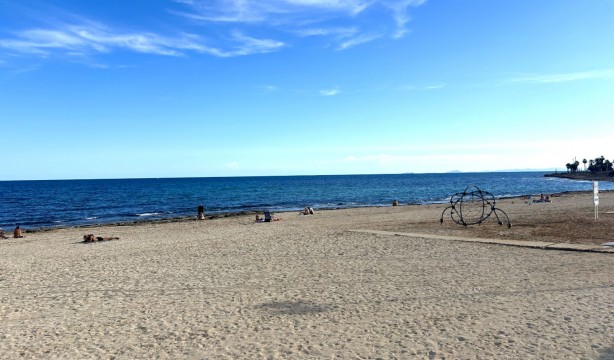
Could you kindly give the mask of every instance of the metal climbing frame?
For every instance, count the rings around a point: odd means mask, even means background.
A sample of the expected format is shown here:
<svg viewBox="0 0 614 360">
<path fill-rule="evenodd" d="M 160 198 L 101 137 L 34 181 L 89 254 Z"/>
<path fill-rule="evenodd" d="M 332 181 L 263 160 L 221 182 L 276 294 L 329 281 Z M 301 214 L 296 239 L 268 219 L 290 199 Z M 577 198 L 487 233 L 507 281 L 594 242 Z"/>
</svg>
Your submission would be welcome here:
<svg viewBox="0 0 614 360">
<path fill-rule="evenodd" d="M 461 193 L 457 193 L 451 196 L 450 201 L 450 205 L 444 209 L 441 215 L 440 224 L 444 222 L 444 215 L 447 210 L 450 210 L 450 216 L 453 221 L 460 225 L 466 226 L 471 225 L 480 224 L 493 215 L 495 216 L 499 225 L 503 225 L 502 218 L 507 221 L 507 227 L 511 229 L 511 223 L 507 214 L 502 210 L 495 207 L 496 201 L 494 196 L 489 192 L 483 191 L 474 185 L 470 185 Z"/>
</svg>

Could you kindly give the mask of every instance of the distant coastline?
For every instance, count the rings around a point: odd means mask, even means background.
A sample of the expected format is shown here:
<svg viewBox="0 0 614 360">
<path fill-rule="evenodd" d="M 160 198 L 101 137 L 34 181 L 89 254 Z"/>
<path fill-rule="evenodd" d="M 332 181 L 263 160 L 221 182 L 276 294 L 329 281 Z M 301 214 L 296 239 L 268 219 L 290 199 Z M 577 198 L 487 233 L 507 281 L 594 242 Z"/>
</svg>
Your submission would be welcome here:
<svg viewBox="0 0 614 360">
<path fill-rule="evenodd" d="M 605 181 L 614 182 L 614 176 L 607 172 L 599 172 L 595 173 L 587 172 L 568 172 L 566 173 L 553 173 L 543 175 L 546 177 L 552 177 L 568 179 L 572 180 L 589 181 Z"/>
</svg>

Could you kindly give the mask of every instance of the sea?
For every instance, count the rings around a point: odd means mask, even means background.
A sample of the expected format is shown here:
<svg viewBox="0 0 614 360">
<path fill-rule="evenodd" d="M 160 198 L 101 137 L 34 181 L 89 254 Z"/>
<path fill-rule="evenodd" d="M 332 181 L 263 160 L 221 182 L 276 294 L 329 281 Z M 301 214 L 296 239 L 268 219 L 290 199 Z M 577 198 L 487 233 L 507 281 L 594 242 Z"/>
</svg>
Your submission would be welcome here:
<svg viewBox="0 0 614 360">
<path fill-rule="evenodd" d="M 592 191 L 593 183 L 589 181 L 577 181 L 543 176 L 545 172 L 494 172 L 488 173 L 391 174 L 383 175 L 353 175 L 242 177 L 172 178 L 77 180 L 0 181 L 0 227 L 9 230 L 18 225 L 27 230 L 147 221 L 196 217 L 198 204 L 204 204 L 207 216 L 269 210 L 273 212 L 296 211 L 308 206 L 317 209 L 329 209 L 377 206 L 390 206 L 395 199 L 401 204 L 428 204 L 449 202 L 453 194 L 463 192 L 467 186 L 474 185 L 485 191 L 492 193 L 497 199 L 532 194 L 549 194 L 573 191 Z M 599 190 L 614 190 L 614 182 L 599 182 Z"/>
</svg>

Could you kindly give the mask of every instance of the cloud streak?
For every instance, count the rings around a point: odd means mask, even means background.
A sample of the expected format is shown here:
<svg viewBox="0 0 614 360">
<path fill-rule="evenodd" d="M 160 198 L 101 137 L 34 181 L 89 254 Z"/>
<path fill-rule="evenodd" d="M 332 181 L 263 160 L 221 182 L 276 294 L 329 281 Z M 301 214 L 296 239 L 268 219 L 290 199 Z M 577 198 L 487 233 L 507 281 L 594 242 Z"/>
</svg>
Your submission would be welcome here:
<svg viewBox="0 0 614 360">
<path fill-rule="evenodd" d="M 187 10 L 168 10 L 174 14 L 187 17 L 191 19 L 210 22 L 233 23 L 261 23 L 275 21 L 280 23 L 290 22 L 272 18 L 281 15 L 292 18 L 294 20 L 298 19 L 314 21 L 342 16 L 356 16 L 372 5 L 375 1 L 353 0 L 271 0 L 267 1 L 253 0 L 194 0 L 190 1 L 178 0 L 172 0 L 176 3 L 187 6 Z"/>
<path fill-rule="evenodd" d="M 75 56 L 81 56 L 110 53 L 116 51 L 129 51 L 139 53 L 166 56 L 183 56 L 190 52 L 208 54 L 220 57 L 229 57 L 271 52 L 284 46 L 283 42 L 246 36 L 239 32 L 233 33 L 230 37 L 228 43 L 231 48 L 227 50 L 203 45 L 205 41 L 201 36 L 192 34 L 183 33 L 176 36 L 164 36 L 152 32 L 132 33 L 111 30 L 101 25 L 67 25 L 52 29 L 34 29 L 17 32 L 14 39 L 0 39 L 0 48 L 8 49 L 18 53 L 46 57 L 54 55 Z"/>
<path fill-rule="evenodd" d="M 143 25 L 143 29 L 135 29 L 134 25 L 107 24 L 59 9 L 51 9 L 44 14 L 33 15 L 29 13 L 28 21 L 35 25 L 22 29 L 16 29 L 0 38 L 0 50 L 10 55 L 30 56 L 41 58 L 64 57 L 88 57 L 119 52 L 126 52 L 162 56 L 187 56 L 191 54 L 206 54 L 218 57 L 232 57 L 275 52 L 294 45 L 306 37 L 321 42 L 324 46 L 339 51 L 344 51 L 383 38 L 397 39 L 406 35 L 410 8 L 420 6 L 425 0 L 271 0 L 267 1 L 245 0 L 168 0 L 167 6 L 154 8 L 154 18 L 158 18 L 158 23 L 170 23 L 163 31 Z"/>
<path fill-rule="evenodd" d="M 590 71 L 555 74 L 538 75 L 534 75 L 512 78 L 507 81 L 509 83 L 530 83 L 541 84 L 556 83 L 578 81 L 597 79 L 610 79 L 614 78 L 614 69 L 607 69 L 605 70 L 596 70 Z"/>
<path fill-rule="evenodd" d="M 396 39 L 402 38 L 408 33 L 407 25 L 411 18 L 409 14 L 410 8 L 422 5 L 426 0 L 270 0 L 265 2 L 254 0 L 173 0 L 184 8 L 180 10 L 172 9 L 171 13 L 208 25 L 226 25 L 230 23 L 240 26 L 262 26 L 271 31 L 286 35 L 293 34 L 302 37 L 318 36 L 327 38 L 336 50 L 344 50 L 385 37 Z M 388 14 L 389 27 L 379 18 L 374 21 L 376 12 Z M 381 27 L 393 29 L 384 32 Z"/>
<path fill-rule="evenodd" d="M 357 36 L 342 42 L 341 43 L 338 47 L 337 50 L 345 50 L 353 47 L 359 45 L 367 43 L 375 40 L 381 37 L 383 35 L 377 34 L 372 34 L 370 35 L 364 34 Z"/>
<path fill-rule="evenodd" d="M 325 96 L 334 96 L 338 95 L 341 91 L 337 89 L 323 89 L 325 90 L 320 90 L 320 95 Z"/>
</svg>

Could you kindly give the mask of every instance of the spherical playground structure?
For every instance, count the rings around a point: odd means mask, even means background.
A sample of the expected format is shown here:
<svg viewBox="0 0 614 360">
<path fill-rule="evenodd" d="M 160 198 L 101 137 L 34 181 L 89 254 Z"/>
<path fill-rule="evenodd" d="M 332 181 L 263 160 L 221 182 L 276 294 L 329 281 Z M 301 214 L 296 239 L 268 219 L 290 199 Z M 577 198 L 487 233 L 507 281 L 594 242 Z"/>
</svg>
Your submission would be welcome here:
<svg viewBox="0 0 614 360">
<path fill-rule="evenodd" d="M 451 196 L 450 201 L 450 205 L 444 209 L 441 215 L 440 224 L 444 222 L 444 215 L 447 210 L 450 210 L 450 216 L 453 221 L 460 225 L 466 226 L 471 225 L 480 224 L 486 220 L 492 215 L 496 218 L 499 225 L 503 225 L 502 218 L 507 221 L 507 227 L 511 229 L 511 223 L 507 214 L 502 210 L 495 207 L 496 201 L 494 196 L 489 192 L 483 191 L 474 185 L 470 185 L 461 193 L 457 193 Z"/>
</svg>

